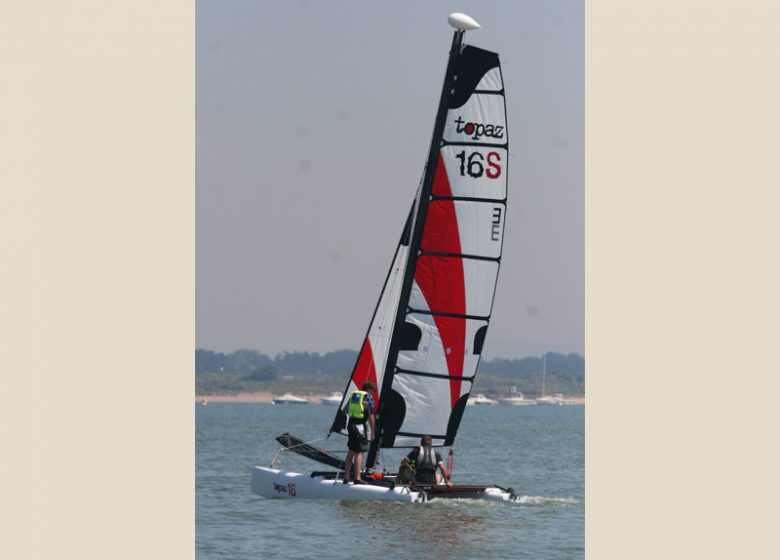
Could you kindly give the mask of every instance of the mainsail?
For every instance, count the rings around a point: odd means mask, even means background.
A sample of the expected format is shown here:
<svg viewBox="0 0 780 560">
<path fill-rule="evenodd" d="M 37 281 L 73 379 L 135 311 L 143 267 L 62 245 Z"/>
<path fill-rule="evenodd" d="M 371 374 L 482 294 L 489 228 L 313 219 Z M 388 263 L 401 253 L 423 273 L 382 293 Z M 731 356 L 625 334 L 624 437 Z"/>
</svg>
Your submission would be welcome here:
<svg viewBox="0 0 780 560">
<path fill-rule="evenodd" d="M 378 303 L 343 399 L 368 379 L 377 384 L 377 438 L 368 454 L 367 467 L 373 465 L 378 447 L 407 447 L 417 445 L 422 435 L 431 435 L 434 445 L 452 445 L 476 374 L 490 318 L 501 255 L 506 206 L 506 188 L 508 145 L 503 81 L 497 53 L 462 44 L 464 30 L 455 31 L 425 172 L 405 226 Z M 334 427 L 343 432 L 343 415 L 338 413 Z"/>
</svg>

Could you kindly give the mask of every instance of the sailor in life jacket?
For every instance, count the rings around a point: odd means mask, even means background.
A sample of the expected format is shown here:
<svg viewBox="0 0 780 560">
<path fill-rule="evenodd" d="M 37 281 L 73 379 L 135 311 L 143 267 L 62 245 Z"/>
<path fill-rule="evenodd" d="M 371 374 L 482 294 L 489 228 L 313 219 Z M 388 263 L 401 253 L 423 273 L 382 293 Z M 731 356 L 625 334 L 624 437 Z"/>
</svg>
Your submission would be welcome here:
<svg viewBox="0 0 780 560">
<path fill-rule="evenodd" d="M 413 474 L 411 481 L 420 484 L 432 485 L 441 483 L 442 477 L 447 486 L 452 486 L 447 472 L 440 454 L 432 448 L 432 438 L 426 435 L 421 438 L 419 447 L 413 448 L 411 452 L 401 460 L 401 464 L 399 468 L 399 477 L 409 479 L 409 474 Z M 437 467 L 441 470 L 441 478 L 436 471 Z"/>
<path fill-rule="evenodd" d="M 362 454 L 368 450 L 369 444 L 369 426 L 371 439 L 375 438 L 374 402 L 372 394 L 377 388 L 371 381 L 367 381 L 362 385 L 362 389 L 353 391 L 343 410 L 347 416 L 348 451 L 345 461 L 345 472 L 344 483 L 349 482 L 354 460 L 354 483 L 362 483 Z"/>
</svg>

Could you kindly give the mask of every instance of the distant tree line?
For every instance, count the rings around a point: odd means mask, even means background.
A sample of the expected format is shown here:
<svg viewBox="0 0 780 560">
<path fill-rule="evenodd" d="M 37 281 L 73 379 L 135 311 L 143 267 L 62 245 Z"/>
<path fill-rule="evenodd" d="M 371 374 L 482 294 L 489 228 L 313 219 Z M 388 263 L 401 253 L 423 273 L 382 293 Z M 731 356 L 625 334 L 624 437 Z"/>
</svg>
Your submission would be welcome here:
<svg viewBox="0 0 780 560">
<path fill-rule="evenodd" d="M 347 349 L 328 352 L 324 354 L 309 352 L 284 352 L 272 358 L 258 351 L 244 349 L 225 354 L 203 349 L 197 349 L 195 355 L 196 374 L 208 375 L 209 383 L 226 383 L 230 380 L 231 386 L 243 382 L 271 382 L 292 376 L 307 379 L 307 383 L 318 379 L 333 378 L 340 379 L 337 389 L 341 389 L 357 358 L 357 351 Z M 490 374 L 490 378 L 507 387 L 514 383 L 522 390 L 533 394 L 541 391 L 542 357 L 527 357 L 519 359 L 496 358 L 480 361 L 479 373 Z M 555 391 L 556 387 L 569 392 L 584 393 L 584 357 L 578 354 L 562 354 L 548 351 L 545 366 L 548 393 Z"/>
<path fill-rule="evenodd" d="M 287 373 L 309 375 L 350 373 L 357 358 L 357 352 L 353 350 L 340 350 L 328 352 L 322 355 L 310 352 L 284 352 L 272 358 L 267 355 L 254 350 L 240 350 L 226 354 L 203 349 L 197 349 L 195 355 L 195 361 L 196 373 L 211 373 L 252 374 L 258 371 L 265 375 L 275 372 L 280 375 Z"/>
<path fill-rule="evenodd" d="M 511 375 L 541 373 L 543 366 L 543 357 L 526 357 L 521 359 L 511 359 L 495 358 L 491 360 L 481 360 L 479 366 L 479 372 Z M 545 367 L 546 373 L 571 374 L 584 379 L 585 364 L 583 355 L 575 354 L 562 354 L 548 351 L 545 356 L 546 362 Z"/>
</svg>

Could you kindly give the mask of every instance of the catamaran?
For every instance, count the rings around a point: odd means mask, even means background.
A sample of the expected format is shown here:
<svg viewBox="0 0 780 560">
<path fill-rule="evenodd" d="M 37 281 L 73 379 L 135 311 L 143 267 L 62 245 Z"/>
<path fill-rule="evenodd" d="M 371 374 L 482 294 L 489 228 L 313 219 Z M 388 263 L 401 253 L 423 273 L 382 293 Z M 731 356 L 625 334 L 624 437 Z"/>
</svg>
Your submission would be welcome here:
<svg viewBox="0 0 780 560">
<path fill-rule="evenodd" d="M 465 31 L 481 27 L 471 17 L 458 13 L 449 15 L 449 24 L 455 29 L 425 170 L 350 379 L 340 400 L 332 430 L 346 436 L 346 418 L 340 410 L 354 390 L 370 379 L 378 389 L 374 395 L 376 433 L 365 458 L 364 484 L 343 484 L 344 461 L 288 433 L 279 436 L 280 452 L 290 450 L 336 469 L 301 474 L 274 468 L 276 456 L 269 466 L 255 466 L 252 471 L 251 490 L 267 498 L 418 501 L 439 498 L 517 499 L 515 491 L 492 484 L 423 485 L 402 483 L 397 474 L 378 468 L 383 449 L 416 447 L 424 434 L 432 437 L 434 446 L 452 446 L 473 386 L 490 319 L 501 256 L 506 209 L 508 143 L 504 89 L 498 54 L 463 43 Z"/>
</svg>

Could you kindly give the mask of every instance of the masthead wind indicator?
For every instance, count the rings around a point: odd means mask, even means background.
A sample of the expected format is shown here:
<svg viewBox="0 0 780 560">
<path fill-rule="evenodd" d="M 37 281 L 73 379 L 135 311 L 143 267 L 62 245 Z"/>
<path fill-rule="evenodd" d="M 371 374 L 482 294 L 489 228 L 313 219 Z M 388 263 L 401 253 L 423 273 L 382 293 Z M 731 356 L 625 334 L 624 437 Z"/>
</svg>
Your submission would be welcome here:
<svg viewBox="0 0 780 560">
<path fill-rule="evenodd" d="M 475 29 L 479 29 L 480 25 L 475 20 L 469 16 L 461 13 L 453 13 L 448 16 L 448 23 L 454 28 L 462 31 Z"/>
</svg>

